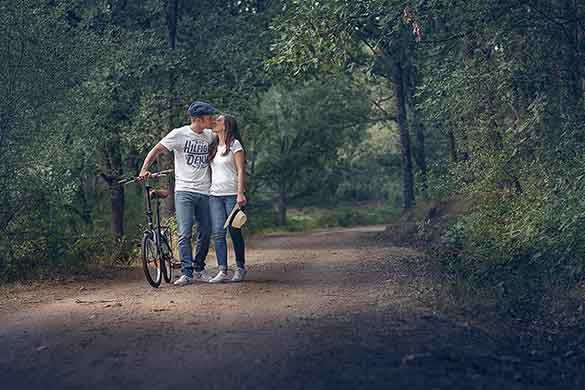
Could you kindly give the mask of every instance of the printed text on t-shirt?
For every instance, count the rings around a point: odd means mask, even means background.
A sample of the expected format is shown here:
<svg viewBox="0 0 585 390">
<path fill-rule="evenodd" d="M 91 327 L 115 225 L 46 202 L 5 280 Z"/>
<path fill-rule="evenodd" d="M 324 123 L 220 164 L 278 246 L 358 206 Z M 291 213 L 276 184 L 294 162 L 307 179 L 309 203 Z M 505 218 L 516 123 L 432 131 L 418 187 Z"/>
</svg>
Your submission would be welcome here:
<svg viewBox="0 0 585 390">
<path fill-rule="evenodd" d="M 187 165 L 192 166 L 195 168 L 206 168 L 208 165 L 208 143 L 203 141 L 195 140 L 187 140 L 184 146 L 184 151 Z"/>
</svg>

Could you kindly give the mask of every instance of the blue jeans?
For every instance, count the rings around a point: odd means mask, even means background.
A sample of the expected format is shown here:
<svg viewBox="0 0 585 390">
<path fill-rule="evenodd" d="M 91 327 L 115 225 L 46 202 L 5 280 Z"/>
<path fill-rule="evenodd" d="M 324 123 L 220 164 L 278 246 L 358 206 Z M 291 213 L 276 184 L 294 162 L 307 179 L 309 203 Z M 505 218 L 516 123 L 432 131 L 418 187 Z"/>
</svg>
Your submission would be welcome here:
<svg viewBox="0 0 585 390">
<path fill-rule="evenodd" d="M 209 203 L 210 207 L 212 227 L 212 233 L 215 243 L 215 248 L 219 269 L 227 271 L 227 253 L 226 230 L 224 226 L 227 217 L 234 207 L 237 199 L 236 195 L 220 196 L 215 196 L 211 195 Z M 229 227 L 230 235 L 233 243 L 235 254 L 235 259 L 237 267 L 241 268 L 245 268 L 245 244 L 241 229 Z"/>
<path fill-rule="evenodd" d="M 175 201 L 179 251 L 181 260 L 181 270 L 182 274 L 192 278 L 194 272 L 199 272 L 205 269 L 205 260 L 209 250 L 210 230 L 209 196 L 203 194 L 185 191 L 175 192 Z M 193 262 L 191 240 L 192 234 L 192 230 L 195 220 L 198 224 L 195 258 Z"/>
</svg>

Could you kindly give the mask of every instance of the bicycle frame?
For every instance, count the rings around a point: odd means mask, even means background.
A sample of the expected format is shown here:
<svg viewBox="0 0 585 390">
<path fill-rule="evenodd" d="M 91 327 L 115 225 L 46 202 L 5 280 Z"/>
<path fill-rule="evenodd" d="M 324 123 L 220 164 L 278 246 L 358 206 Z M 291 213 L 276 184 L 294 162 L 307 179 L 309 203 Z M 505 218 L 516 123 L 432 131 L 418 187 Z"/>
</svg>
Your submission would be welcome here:
<svg viewBox="0 0 585 390">
<path fill-rule="evenodd" d="M 161 226 L 161 221 L 159 199 L 164 198 L 169 195 L 166 192 L 153 189 L 149 181 L 150 178 L 161 177 L 166 176 L 174 170 L 167 170 L 150 174 L 145 180 L 139 177 L 124 179 L 119 181 L 120 184 L 125 184 L 141 182 L 144 189 L 147 229 L 145 231 L 141 243 L 141 253 L 143 269 L 147 280 L 152 287 L 158 288 L 163 277 L 167 283 L 171 282 L 174 259 L 171 247 L 171 239 L 168 226 Z M 154 279 L 150 270 L 152 265 L 158 270 Z M 149 248 L 154 251 L 154 258 L 149 256 Z"/>
<path fill-rule="evenodd" d="M 169 230 L 169 226 L 161 226 L 160 207 L 160 202 L 159 198 L 154 198 L 154 209 L 152 204 L 153 200 L 151 199 L 150 190 L 153 188 L 148 184 L 148 180 L 144 183 L 147 224 L 148 228 L 144 234 L 153 234 L 155 240 L 157 251 L 157 256 L 161 255 L 160 251 L 161 245 L 161 237 Z M 166 238 L 168 246 L 172 246 L 172 238 L 170 234 Z"/>
<path fill-rule="evenodd" d="M 157 257 L 161 257 L 161 237 L 164 232 L 160 220 L 160 215 L 159 198 L 154 199 L 155 207 L 153 210 L 152 200 L 150 194 L 153 188 L 149 183 L 150 177 L 143 182 L 145 200 L 146 210 L 146 218 L 148 229 L 143 233 L 146 235 L 150 234 L 154 236 Z M 165 176 L 171 173 L 174 170 L 170 169 L 165 171 L 155 173 L 151 175 L 151 178 Z M 138 182 L 138 178 L 131 178 L 119 181 L 120 184 L 126 184 Z M 169 234 L 168 244 L 172 246 L 170 234 Z M 168 230 L 168 226 L 163 228 Z"/>
<path fill-rule="evenodd" d="M 161 234 L 160 223 L 160 217 L 159 200 L 155 198 L 156 210 L 156 224 L 153 223 L 153 212 L 150 191 L 152 188 L 149 184 L 148 179 L 144 184 L 145 193 L 146 211 L 147 222 L 148 230 L 143 234 L 154 234 L 154 237 L 157 257 L 161 255 L 160 252 L 160 238 Z"/>
</svg>

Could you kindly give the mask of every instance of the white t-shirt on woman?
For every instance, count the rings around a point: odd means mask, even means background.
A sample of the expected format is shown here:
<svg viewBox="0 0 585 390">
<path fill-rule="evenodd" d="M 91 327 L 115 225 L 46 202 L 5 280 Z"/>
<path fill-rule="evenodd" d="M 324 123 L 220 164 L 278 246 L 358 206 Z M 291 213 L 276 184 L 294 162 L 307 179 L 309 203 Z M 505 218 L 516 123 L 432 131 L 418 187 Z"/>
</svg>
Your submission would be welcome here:
<svg viewBox="0 0 585 390">
<path fill-rule="evenodd" d="M 223 156 L 227 146 L 219 146 L 216 155 L 210 164 L 211 168 L 211 180 L 210 195 L 218 196 L 235 195 L 237 194 L 238 186 L 238 175 L 235 160 L 235 153 L 240 152 L 244 150 L 241 144 L 238 140 L 234 140 L 231 145 L 230 152 Z"/>
</svg>

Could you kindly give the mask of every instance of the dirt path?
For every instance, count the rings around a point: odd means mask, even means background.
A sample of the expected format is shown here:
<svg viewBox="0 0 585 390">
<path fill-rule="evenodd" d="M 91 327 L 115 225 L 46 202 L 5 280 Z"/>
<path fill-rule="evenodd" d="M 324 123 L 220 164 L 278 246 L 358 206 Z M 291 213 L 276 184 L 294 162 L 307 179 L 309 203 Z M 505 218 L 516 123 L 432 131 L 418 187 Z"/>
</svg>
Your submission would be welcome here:
<svg viewBox="0 0 585 390">
<path fill-rule="evenodd" d="M 437 312 L 432 302 L 441 287 L 432 266 L 413 250 L 385 246 L 373 239 L 380 226 L 356 229 L 257 238 L 248 244 L 249 281 L 242 284 L 197 284 L 181 288 L 166 286 L 157 290 L 149 288 L 139 270 L 108 280 L 73 282 L 41 288 L 14 287 L 0 291 L 0 387 L 4 389 L 52 388 L 125 389 L 129 388 L 184 389 L 490 389 L 541 389 L 519 374 L 517 361 L 507 355 L 505 341 L 494 339 L 477 325 L 450 319 Z"/>
</svg>

